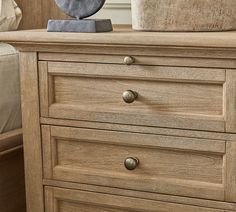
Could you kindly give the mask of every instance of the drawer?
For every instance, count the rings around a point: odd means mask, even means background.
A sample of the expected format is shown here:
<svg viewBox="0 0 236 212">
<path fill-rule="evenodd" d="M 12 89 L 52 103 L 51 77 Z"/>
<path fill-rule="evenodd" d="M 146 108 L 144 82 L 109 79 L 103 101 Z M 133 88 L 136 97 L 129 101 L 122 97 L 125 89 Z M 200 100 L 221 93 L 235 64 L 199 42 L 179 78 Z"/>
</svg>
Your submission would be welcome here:
<svg viewBox="0 0 236 212">
<path fill-rule="evenodd" d="M 206 208 L 188 205 L 184 205 L 164 202 L 136 198 L 114 195 L 76 190 L 63 189 L 61 188 L 45 187 L 45 204 L 47 212 L 171 212 L 169 211 L 178 212 L 225 212 L 224 210 L 218 209 Z"/>
<path fill-rule="evenodd" d="M 146 134 L 86 129 L 42 125 L 42 130 L 44 173 L 44 178 L 47 179 L 114 187 L 182 196 L 219 200 L 225 200 L 226 184 L 230 189 L 233 194 L 235 189 L 230 187 L 231 178 L 225 176 L 229 175 L 228 171 L 226 167 L 231 167 L 227 164 L 226 153 L 226 142 L 218 140 L 209 140 Z"/>
<path fill-rule="evenodd" d="M 183 67 L 174 67 L 146 66 L 136 65 L 128 66 L 116 64 L 99 64 L 55 62 L 44 62 L 39 62 L 40 84 L 40 88 L 41 116 L 46 117 L 89 121 L 109 123 L 114 123 L 145 126 L 152 126 L 214 131 L 234 131 L 236 128 L 236 117 L 232 91 L 235 85 L 232 81 L 235 77 L 230 76 L 227 84 L 226 70 L 220 69 L 189 68 Z M 229 96 L 228 91 L 232 94 Z"/>
</svg>

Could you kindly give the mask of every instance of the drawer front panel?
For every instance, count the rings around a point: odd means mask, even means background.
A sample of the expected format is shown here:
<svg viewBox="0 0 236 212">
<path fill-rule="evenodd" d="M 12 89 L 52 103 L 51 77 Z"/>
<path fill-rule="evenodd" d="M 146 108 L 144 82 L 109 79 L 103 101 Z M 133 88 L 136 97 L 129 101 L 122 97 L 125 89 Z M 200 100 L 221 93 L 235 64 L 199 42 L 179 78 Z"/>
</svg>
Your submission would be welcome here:
<svg viewBox="0 0 236 212">
<path fill-rule="evenodd" d="M 97 212 L 171 212 L 169 211 L 181 212 L 185 211 L 192 212 L 224 212 L 224 210 L 208 208 L 198 207 L 189 205 L 185 205 L 163 202 L 142 199 L 122 196 L 91 192 L 87 192 L 78 190 L 73 190 L 57 188 L 49 187 L 45 187 L 45 203 L 47 212 L 92 212 L 90 211 Z"/>
<path fill-rule="evenodd" d="M 97 130 L 81 129 L 64 127 L 42 126 L 44 161 L 44 174 L 45 178 L 59 180 L 92 184 L 155 192 L 175 195 L 188 196 L 211 199 L 224 200 L 225 142 L 221 141 L 198 139 L 131 133 L 127 133 Z M 135 169 L 131 171 L 124 166 L 125 161 L 127 166 L 127 158 L 138 159 L 139 163 Z"/>
<path fill-rule="evenodd" d="M 112 123 L 179 128 L 216 131 L 225 131 L 225 98 L 224 96 L 225 70 L 217 69 L 206 69 L 167 67 L 143 66 L 132 66 L 100 64 L 41 62 L 40 69 L 40 85 L 41 107 L 41 115 L 47 117 L 71 119 Z M 121 97 L 127 89 L 139 93 L 137 98 L 132 104 L 127 104 Z"/>
</svg>

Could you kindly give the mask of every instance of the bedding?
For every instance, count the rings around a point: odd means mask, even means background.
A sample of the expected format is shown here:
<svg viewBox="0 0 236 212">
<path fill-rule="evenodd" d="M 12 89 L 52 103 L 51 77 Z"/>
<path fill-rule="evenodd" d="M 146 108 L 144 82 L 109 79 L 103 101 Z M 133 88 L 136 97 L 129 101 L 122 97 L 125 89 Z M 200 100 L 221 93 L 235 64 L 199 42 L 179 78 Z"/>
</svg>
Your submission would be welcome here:
<svg viewBox="0 0 236 212">
<path fill-rule="evenodd" d="M 0 133 L 8 132 L 8 131 L 22 127 L 21 126 L 21 117 L 20 96 L 20 85 L 19 74 L 18 55 L 17 51 L 11 46 L 7 44 L 0 43 Z"/>
<path fill-rule="evenodd" d="M 3 31 L 16 30 L 18 27 L 22 17 L 22 13 L 20 9 L 17 5 L 14 0 L 0 0 L 0 31 Z"/>
</svg>

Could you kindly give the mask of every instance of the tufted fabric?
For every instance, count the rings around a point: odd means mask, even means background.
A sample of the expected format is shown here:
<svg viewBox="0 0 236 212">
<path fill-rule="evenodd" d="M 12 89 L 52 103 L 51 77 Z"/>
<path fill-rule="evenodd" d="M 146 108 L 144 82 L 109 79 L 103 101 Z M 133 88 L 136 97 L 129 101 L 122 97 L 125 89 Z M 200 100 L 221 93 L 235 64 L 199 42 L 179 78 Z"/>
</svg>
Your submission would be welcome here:
<svg viewBox="0 0 236 212">
<path fill-rule="evenodd" d="M 22 17 L 22 13 L 20 9 L 17 5 L 14 0 L 0 0 L 0 32 L 3 31 L 5 31 L 16 30 L 18 27 Z"/>
</svg>

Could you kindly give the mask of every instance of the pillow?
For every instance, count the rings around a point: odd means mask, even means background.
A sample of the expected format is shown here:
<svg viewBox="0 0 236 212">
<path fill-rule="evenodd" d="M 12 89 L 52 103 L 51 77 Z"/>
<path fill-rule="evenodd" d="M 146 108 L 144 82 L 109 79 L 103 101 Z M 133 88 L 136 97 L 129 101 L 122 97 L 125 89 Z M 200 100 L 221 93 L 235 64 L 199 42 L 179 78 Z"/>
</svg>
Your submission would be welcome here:
<svg viewBox="0 0 236 212">
<path fill-rule="evenodd" d="M 14 0 L 0 0 L 0 32 L 3 31 L 5 31 L 16 30 L 18 27 L 22 17 L 22 13 L 20 9 L 17 5 Z"/>
</svg>

